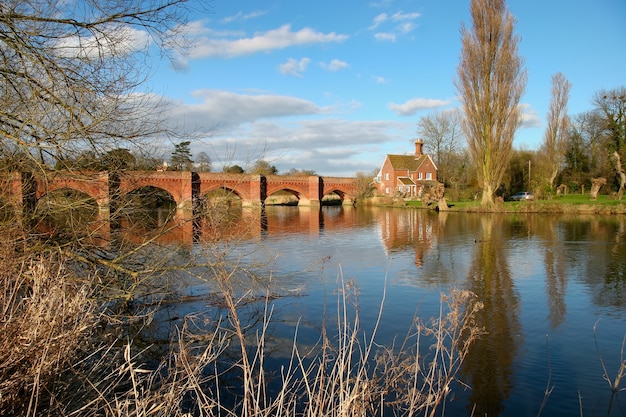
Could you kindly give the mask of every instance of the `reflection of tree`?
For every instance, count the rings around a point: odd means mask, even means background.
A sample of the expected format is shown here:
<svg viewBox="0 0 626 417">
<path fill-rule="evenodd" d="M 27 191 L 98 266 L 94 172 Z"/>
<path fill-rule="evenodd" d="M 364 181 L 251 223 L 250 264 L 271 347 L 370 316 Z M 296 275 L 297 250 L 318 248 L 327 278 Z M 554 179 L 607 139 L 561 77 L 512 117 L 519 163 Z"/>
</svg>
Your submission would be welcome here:
<svg viewBox="0 0 626 417">
<path fill-rule="evenodd" d="M 476 242 L 475 256 L 468 277 L 470 290 L 475 293 L 484 304 L 484 309 L 476 315 L 477 324 L 484 327 L 488 334 L 475 342 L 464 364 L 463 372 L 473 390 L 469 407 L 476 407 L 472 415 L 489 416 L 497 416 L 503 411 L 503 402 L 508 396 L 511 389 L 510 377 L 517 349 L 514 336 L 519 330 L 518 314 L 519 302 L 515 293 L 511 273 L 508 265 L 504 242 L 500 233 L 493 233 L 502 227 L 494 217 L 486 216 L 482 218 L 483 234 L 481 239 Z"/>
<path fill-rule="evenodd" d="M 626 220 L 621 217 L 603 218 L 593 217 L 588 224 L 588 232 L 595 244 L 590 245 L 587 257 L 584 259 L 587 263 L 587 270 L 583 277 L 585 281 L 592 289 L 594 294 L 593 299 L 594 303 L 600 306 L 610 306 L 623 308 L 626 304 L 626 264 L 624 260 L 626 256 L 626 246 L 624 242 L 626 235 Z"/>
<path fill-rule="evenodd" d="M 562 248 L 546 248 L 544 260 L 544 264 L 546 269 L 546 287 L 548 298 L 549 315 L 548 316 L 552 328 L 556 328 L 563 322 L 566 311 L 565 295 L 567 286 L 566 273 L 566 265 L 564 261 Z"/>
<path fill-rule="evenodd" d="M 564 320 L 567 309 L 565 298 L 567 287 L 567 273 L 570 266 L 572 266 L 572 258 L 568 253 L 567 248 L 564 242 L 568 241 L 565 225 L 572 222 L 555 221 L 551 219 L 547 221 L 544 218 L 535 216 L 529 216 L 526 220 L 534 234 L 538 235 L 543 246 L 543 261 L 545 269 L 546 291 L 548 299 L 548 317 L 550 324 L 553 329 L 559 326 Z"/>
</svg>

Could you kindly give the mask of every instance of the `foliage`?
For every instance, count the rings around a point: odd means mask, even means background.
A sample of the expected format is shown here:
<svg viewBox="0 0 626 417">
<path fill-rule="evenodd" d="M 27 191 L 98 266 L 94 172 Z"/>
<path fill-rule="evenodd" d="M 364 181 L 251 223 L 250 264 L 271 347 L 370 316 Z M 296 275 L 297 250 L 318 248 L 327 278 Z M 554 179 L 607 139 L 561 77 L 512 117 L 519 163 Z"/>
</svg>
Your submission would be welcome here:
<svg viewBox="0 0 626 417">
<path fill-rule="evenodd" d="M 223 168 L 223 172 L 225 173 L 238 174 L 242 174 L 245 172 L 243 168 L 241 166 L 234 164 L 236 165 L 228 166 L 224 166 Z"/>
<path fill-rule="evenodd" d="M 376 169 L 368 173 L 364 172 L 357 172 L 355 181 L 356 185 L 356 190 L 355 197 L 357 202 L 362 201 L 366 199 L 374 196 L 376 192 L 376 186 L 374 180 L 378 173 L 378 169 Z"/>
<path fill-rule="evenodd" d="M 192 156 L 190 149 L 190 141 L 184 141 L 175 145 L 175 150 L 172 152 L 170 161 L 172 170 L 179 171 L 190 171 L 192 167 L 193 161 L 191 158 Z"/>
<path fill-rule="evenodd" d="M 465 116 L 463 125 L 471 156 L 476 166 L 479 182 L 482 189 L 482 205 L 489 206 L 494 205 L 494 192 L 502 181 L 509 162 L 514 134 L 521 120 L 518 105 L 526 84 L 526 73 L 521 59 L 518 54 L 519 37 L 514 34 L 514 19 L 507 10 L 504 0 L 472 0 L 470 8 L 473 25 L 470 31 L 462 26 L 462 47 L 456 84 L 462 103 Z"/>
<path fill-rule="evenodd" d="M 278 169 L 274 165 L 270 165 L 270 163 L 261 159 L 256 161 L 252 167 L 249 172 L 250 174 L 265 175 L 274 175 L 278 174 Z"/>
<path fill-rule="evenodd" d="M 318 174 L 313 170 L 301 169 L 291 168 L 286 175 L 293 176 L 315 176 Z"/>
</svg>

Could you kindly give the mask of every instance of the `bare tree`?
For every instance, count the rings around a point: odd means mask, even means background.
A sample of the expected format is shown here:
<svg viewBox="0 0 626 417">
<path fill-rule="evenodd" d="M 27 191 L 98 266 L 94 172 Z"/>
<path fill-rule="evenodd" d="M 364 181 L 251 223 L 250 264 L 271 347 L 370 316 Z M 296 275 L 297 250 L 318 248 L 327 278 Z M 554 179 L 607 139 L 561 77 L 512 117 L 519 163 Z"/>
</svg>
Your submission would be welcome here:
<svg viewBox="0 0 626 417">
<path fill-rule="evenodd" d="M 544 140 L 539 155 L 543 159 L 543 163 L 546 168 L 547 181 L 551 191 L 554 187 L 554 182 L 562 165 L 567 141 L 566 137 L 569 130 L 569 118 L 567 112 L 571 84 L 563 74 L 559 72 L 552 76 L 551 100 L 547 117 L 547 126 L 544 136 Z"/>
<path fill-rule="evenodd" d="M 608 140 L 609 145 L 608 148 L 611 153 L 611 160 L 619 179 L 618 199 L 622 199 L 626 182 L 626 174 L 621 162 L 626 155 L 626 86 L 609 91 L 601 90 L 594 96 L 594 103 L 598 111 L 602 116 L 603 120 L 604 135 Z"/>
<path fill-rule="evenodd" d="M 445 183 L 451 171 L 451 162 L 454 156 L 460 148 L 460 144 L 463 137 L 461 126 L 461 113 L 457 110 L 450 110 L 448 111 L 438 111 L 423 117 L 418 121 L 417 128 L 417 133 L 424 141 L 429 143 L 434 149 L 434 157 L 438 170 L 438 178 L 441 182 Z"/>
<path fill-rule="evenodd" d="M 207 153 L 203 151 L 202 151 L 198 154 L 197 159 L 197 164 L 196 169 L 201 172 L 211 172 L 211 160 Z"/>
<path fill-rule="evenodd" d="M 503 0 L 472 0 L 470 8 L 473 25 L 471 30 L 461 26 L 462 47 L 456 85 L 460 95 L 465 115 L 463 126 L 471 155 L 477 167 L 477 175 L 482 191 L 482 206 L 490 206 L 494 204 L 494 193 L 502 180 L 510 159 L 514 134 L 520 123 L 520 111 L 518 105 L 526 84 L 526 73 L 523 67 L 523 60 L 518 54 L 519 37 L 514 34 L 515 19 L 510 15 Z"/>
<path fill-rule="evenodd" d="M 55 0 L 6 0 L 0 6 L 0 90 L 4 103 L 0 111 L 0 151 L 25 155 L 39 163 L 55 164 L 68 156 L 91 148 L 97 153 L 106 152 L 112 140 L 115 147 L 128 146 L 126 142 L 163 132 L 164 124 L 160 123 L 150 96 L 137 92 L 146 77 L 148 52 L 156 44 L 165 52 L 176 37 L 176 30 L 185 20 L 184 0 L 85 0 L 77 2 L 59 2 Z"/>
</svg>

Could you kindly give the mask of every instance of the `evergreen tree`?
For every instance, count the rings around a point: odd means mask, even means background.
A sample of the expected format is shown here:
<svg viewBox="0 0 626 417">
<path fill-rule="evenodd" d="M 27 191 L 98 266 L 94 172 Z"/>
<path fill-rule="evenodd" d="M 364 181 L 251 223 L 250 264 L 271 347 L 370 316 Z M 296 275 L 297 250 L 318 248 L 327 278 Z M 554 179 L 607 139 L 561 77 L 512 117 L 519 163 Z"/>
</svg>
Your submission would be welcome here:
<svg viewBox="0 0 626 417">
<path fill-rule="evenodd" d="M 192 156 L 190 149 L 190 141 L 185 141 L 176 145 L 171 157 L 171 169 L 178 171 L 190 171 L 192 167 L 193 161 L 191 158 Z"/>
</svg>

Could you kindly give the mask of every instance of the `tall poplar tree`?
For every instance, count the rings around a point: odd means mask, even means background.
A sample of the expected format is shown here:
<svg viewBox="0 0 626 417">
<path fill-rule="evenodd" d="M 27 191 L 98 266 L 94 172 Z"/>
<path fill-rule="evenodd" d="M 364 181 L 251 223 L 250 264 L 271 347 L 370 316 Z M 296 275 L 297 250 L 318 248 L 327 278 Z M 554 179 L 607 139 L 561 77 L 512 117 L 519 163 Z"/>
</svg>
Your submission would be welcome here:
<svg viewBox="0 0 626 417">
<path fill-rule="evenodd" d="M 502 181 L 512 153 L 512 144 L 515 132 L 519 126 L 521 117 L 518 105 L 526 84 L 526 75 L 522 59 L 518 54 L 519 37 L 514 33 L 515 20 L 506 7 L 504 0 L 472 0 L 470 10 L 472 21 L 471 29 L 461 26 L 462 46 L 456 84 L 465 114 L 463 126 L 470 153 L 477 168 L 477 177 L 482 187 L 482 206 L 490 206 L 494 204 L 494 192 Z"/>
<path fill-rule="evenodd" d="M 563 162 L 565 153 L 566 139 L 569 129 L 569 118 L 567 112 L 571 84 L 563 74 L 559 72 L 552 76 L 551 100 L 547 117 L 547 126 L 544 136 L 544 140 L 541 149 L 540 155 L 545 162 L 547 178 L 546 179 L 551 190 L 554 188 L 554 183 Z"/>
</svg>

